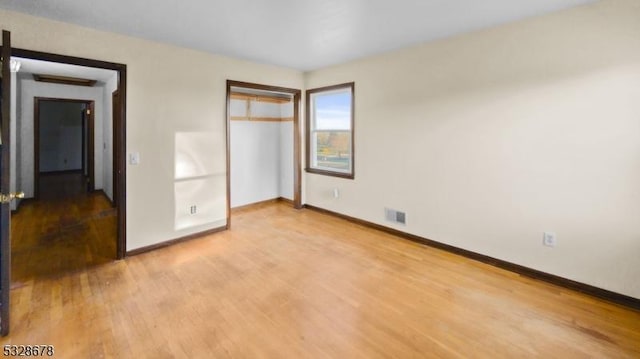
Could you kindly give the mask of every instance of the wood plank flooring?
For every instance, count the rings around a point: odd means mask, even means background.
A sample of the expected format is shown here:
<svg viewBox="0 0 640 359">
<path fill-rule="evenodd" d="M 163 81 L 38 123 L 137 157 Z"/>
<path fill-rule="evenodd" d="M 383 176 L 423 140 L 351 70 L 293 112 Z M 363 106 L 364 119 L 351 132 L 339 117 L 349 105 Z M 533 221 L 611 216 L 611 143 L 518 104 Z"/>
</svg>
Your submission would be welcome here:
<svg viewBox="0 0 640 359">
<path fill-rule="evenodd" d="M 0 344 L 53 344 L 60 358 L 352 358 L 540 358 L 640 358 L 640 312 L 606 302 L 421 245 L 310 210 L 296 211 L 286 204 L 274 203 L 233 212 L 232 229 L 123 260 L 101 264 L 55 277 L 37 277 L 12 290 L 12 332 Z"/>
<path fill-rule="evenodd" d="M 20 286 L 27 282 L 49 276 L 56 277 L 75 271 L 83 270 L 88 267 L 111 262 L 115 258 L 116 212 L 107 198 L 100 192 L 88 193 L 86 189 L 86 183 L 81 173 L 41 174 L 39 201 L 27 200 L 12 217 L 12 278 L 13 286 Z"/>
</svg>

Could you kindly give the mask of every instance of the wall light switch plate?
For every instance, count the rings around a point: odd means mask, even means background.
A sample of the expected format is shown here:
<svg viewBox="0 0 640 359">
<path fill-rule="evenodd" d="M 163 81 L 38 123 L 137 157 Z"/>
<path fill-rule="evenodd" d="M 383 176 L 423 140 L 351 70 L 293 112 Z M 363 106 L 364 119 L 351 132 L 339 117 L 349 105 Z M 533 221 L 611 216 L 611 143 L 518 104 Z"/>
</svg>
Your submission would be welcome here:
<svg viewBox="0 0 640 359">
<path fill-rule="evenodd" d="M 129 163 L 132 165 L 138 165 L 140 162 L 140 155 L 138 152 L 134 152 L 129 154 Z"/>
<path fill-rule="evenodd" d="M 543 235 L 543 245 L 550 247 L 555 247 L 557 244 L 557 237 L 556 233 L 552 232 L 544 232 Z"/>
</svg>

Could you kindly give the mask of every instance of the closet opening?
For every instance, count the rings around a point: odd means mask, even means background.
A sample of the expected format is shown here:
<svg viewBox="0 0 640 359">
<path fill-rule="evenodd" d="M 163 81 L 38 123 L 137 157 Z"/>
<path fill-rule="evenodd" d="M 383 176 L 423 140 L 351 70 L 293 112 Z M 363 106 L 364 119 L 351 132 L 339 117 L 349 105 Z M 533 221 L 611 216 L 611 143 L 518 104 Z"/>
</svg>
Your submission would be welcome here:
<svg viewBox="0 0 640 359">
<path fill-rule="evenodd" d="M 299 116 L 300 90 L 234 81 L 228 80 L 227 85 L 227 222 L 230 226 L 230 212 L 234 209 L 266 202 L 283 201 L 289 203 L 295 208 L 301 208 L 301 165 Z"/>
</svg>

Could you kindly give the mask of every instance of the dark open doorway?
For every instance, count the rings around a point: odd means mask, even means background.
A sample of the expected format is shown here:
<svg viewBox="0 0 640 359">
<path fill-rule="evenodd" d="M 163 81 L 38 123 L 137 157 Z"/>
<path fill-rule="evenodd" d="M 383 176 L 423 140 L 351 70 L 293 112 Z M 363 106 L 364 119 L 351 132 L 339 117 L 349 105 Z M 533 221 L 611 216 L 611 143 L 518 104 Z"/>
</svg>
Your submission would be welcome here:
<svg viewBox="0 0 640 359">
<path fill-rule="evenodd" d="M 116 229 L 115 258 L 120 259 L 124 258 L 126 251 L 126 190 L 125 186 L 126 178 L 125 146 L 126 142 L 126 116 L 127 66 L 123 64 L 102 61 L 36 51 L 13 48 L 11 56 L 15 57 L 96 68 L 109 70 L 113 70 L 117 73 L 116 100 L 112 107 L 113 125 L 112 131 L 113 135 L 113 183 L 112 204 L 117 212 Z M 95 185 L 95 179 L 89 185 Z M 96 147 L 91 145 L 87 143 L 88 147 Z M 86 166 L 90 169 L 94 166 Z M 88 157 L 92 156 L 87 152 Z"/>
<path fill-rule="evenodd" d="M 71 173 L 77 172 L 81 173 L 85 183 L 87 192 L 95 190 L 94 131 L 94 114 L 95 102 L 90 100 L 66 99 L 35 97 L 34 102 L 34 198 L 39 199 L 41 190 L 40 185 L 40 179 L 42 174 Z"/>
<path fill-rule="evenodd" d="M 76 57 L 15 48 L 11 48 L 10 32 L 2 30 L 2 84 L 0 88 L 2 103 L 2 146 L 1 165 L 3 174 L 1 187 L 3 194 L 9 191 L 10 177 L 10 135 L 9 116 L 12 106 L 10 102 L 11 76 L 9 76 L 9 60 L 13 57 L 111 70 L 117 73 L 116 88 L 119 94 L 117 106 L 113 107 L 114 117 L 118 121 L 112 131 L 118 134 L 112 148 L 114 160 L 113 168 L 115 180 L 113 185 L 117 190 L 116 208 L 111 209 L 117 214 L 113 217 L 113 250 L 114 256 L 109 260 L 124 258 L 126 251 L 126 165 L 125 161 L 127 78 L 127 66 L 122 64 Z M 11 225 L 11 207 L 8 200 L 3 201 L 0 223 L 0 230 L 2 238 L 0 268 L 1 275 L 0 292 L 0 335 L 7 335 L 9 331 L 10 286 L 21 284 L 13 281 L 11 252 L 12 248 L 10 227 L 18 228 L 27 231 L 37 231 L 43 227 L 34 226 L 26 223 Z M 42 258 L 35 258 L 28 254 L 21 259 L 17 258 L 16 263 L 21 262 L 26 266 L 40 263 Z M 65 261 L 64 256 L 53 253 L 45 253 L 47 260 Z M 70 214 L 68 223 L 64 223 L 74 231 L 77 227 L 73 224 L 73 210 L 65 209 Z M 100 227 L 92 226 L 90 230 L 97 233 L 104 233 Z M 9 194 L 7 198 L 19 197 L 17 192 Z M 98 213 L 92 218 L 100 220 L 102 213 Z M 43 221 L 47 222 L 45 216 L 40 216 Z M 18 135 L 17 142 L 23 140 Z"/>
<path fill-rule="evenodd" d="M 111 182 L 113 178 L 111 165 L 112 151 L 111 131 L 112 118 L 111 93 L 116 87 L 117 73 L 111 70 L 103 71 L 68 65 L 57 65 L 59 69 L 96 80 L 92 86 L 84 86 L 67 83 L 47 83 L 37 79 L 43 74 L 56 73 L 50 62 L 13 57 L 13 61 L 21 62 L 22 73 L 18 75 L 17 87 L 21 100 L 15 102 L 21 116 L 16 116 L 20 144 L 15 163 L 21 170 L 15 181 L 22 188 L 28 188 L 26 197 L 31 199 L 19 204 L 13 217 L 13 236 L 12 255 L 14 259 L 12 285 L 19 285 L 109 263 L 117 258 L 117 209 L 112 206 Z"/>
</svg>

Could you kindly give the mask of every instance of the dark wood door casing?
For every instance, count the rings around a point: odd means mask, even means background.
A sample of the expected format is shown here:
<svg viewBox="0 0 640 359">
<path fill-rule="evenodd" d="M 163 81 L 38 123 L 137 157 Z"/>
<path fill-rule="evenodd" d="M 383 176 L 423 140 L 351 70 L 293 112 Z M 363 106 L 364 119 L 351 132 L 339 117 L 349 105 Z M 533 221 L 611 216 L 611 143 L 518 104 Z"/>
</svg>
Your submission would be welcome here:
<svg viewBox="0 0 640 359">
<path fill-rule="evenodd" d="M 115 208 L 118 204 L 118 180 L 117 182 L 118 174 L 118 163 L 120 163 L 119 152 L 115 150 L 115 144 L 120 142 L 118 127 L 119 129 L 121 125 L 120 118 L 120 114 L 118 110 L 120 107 L 120 98 L 119 91 L 117 88 L 112 94 L 112 157 L 113 162 L 112 169 L 112 173 L 113 177 L 112 182 L 112 203 Z"/>
<path fill-rule="evenodd" d="M 118 189 L 117 224 L 117 258 L 120 259 L 124 258 L 126 254 L 126 184 L 126 165 L 125 158 L 126 149 L 127 77 L 127 65 L 118 63 L 90 59 L 65 55 L 55 54 L 25 49 L 13 48 L 11 50 L 13 56 L 22 58 L 67 64 L 98 68 L 116 71 L 118 76 L 119 106 L 117 110 L 119 118 L 119 127 L 115 128 L 118 134 L 118 143 L 114 143 L 114 152 L 118 159 L 117 168 L 117 176 L 116 185 Z"/>
<path fill-rule="evenodd" d="M 1 104 L 0 119 L 1 142 L 0 147 L 0 193 L 7 195 L 11 192 L 10 183 L 10 121 L 11 77 L 10 70 L 11 46 L 11 36 L 9 31 L 2 30 L 2 50 L 0 59 L 2 63 L 1 73 L 2 77 L 0 91 L 2 95 L 0 99 Z M 10 202 L 0 203 L 0 335 L 4 336 L 8 335 L 10 327 L 10 295 L 11 273 L 11 248 L 10 233 L 11 217 Z"/>
</svg>

